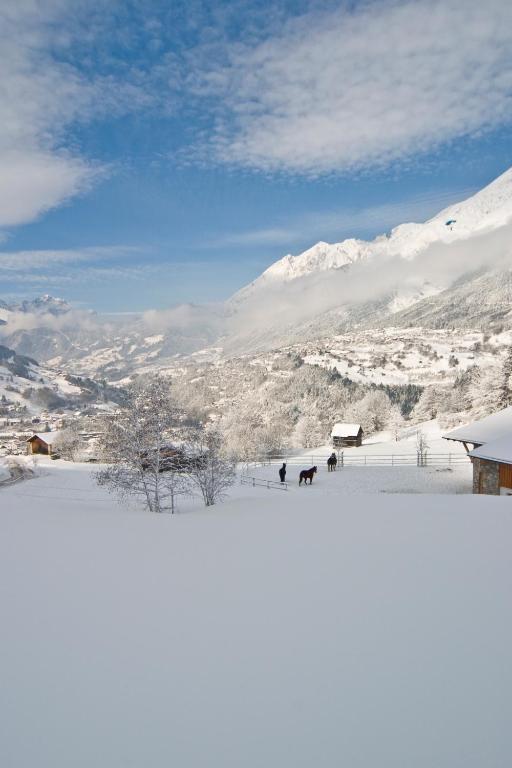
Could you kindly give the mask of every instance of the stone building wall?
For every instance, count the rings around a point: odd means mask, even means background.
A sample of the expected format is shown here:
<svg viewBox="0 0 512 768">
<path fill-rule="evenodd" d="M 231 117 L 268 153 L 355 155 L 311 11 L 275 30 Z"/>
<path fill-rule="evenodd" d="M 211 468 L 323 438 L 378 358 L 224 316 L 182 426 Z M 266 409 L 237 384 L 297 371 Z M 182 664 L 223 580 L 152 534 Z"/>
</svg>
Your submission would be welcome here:
<svg viewBox="0 0 512 768">
<path fill-rule="evenodd" d="M 489 461 L 482 459 L 472 458 L 473 468 L 473 494 L 500 495 L 500 480 L 499 463 Z"/>
</svg>

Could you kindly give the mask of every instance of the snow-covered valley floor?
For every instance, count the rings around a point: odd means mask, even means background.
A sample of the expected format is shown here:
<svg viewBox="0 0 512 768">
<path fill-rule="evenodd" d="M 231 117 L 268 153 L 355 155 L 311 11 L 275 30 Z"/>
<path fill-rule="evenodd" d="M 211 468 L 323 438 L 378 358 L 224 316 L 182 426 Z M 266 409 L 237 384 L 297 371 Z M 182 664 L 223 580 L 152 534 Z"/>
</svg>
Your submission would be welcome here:
<svg viewBox="0 0 512 768">
<path fill-rule="evenodd" d="M 93 483 L 91 466 L 41 461 L 40 477 L 0 490 L 0 578 L 2 629 L 0 636 L 0 724 L 1 764 L 7 768 L 168 768 L 282 768 L 342 766 L 358 768 L 508 768 L 512 760 L 509 714 L 512 708 L 512 613 L 510 608 L 512 513 L 509 499 L 442 494 L 446 475 L 469 484 L 468 467 L 447 474 L 416 467 L 352 469 L 330 475 L 322 469 L 311 488 L 299 488 L 292 476 L 288 493 L 236 485 L 228 501 L 210 510 L 188 501 L 180 515 L 154 515 L 120 505 Z M 422 472 L 429 495 L 407 495 L 402 491 L 415 490 Z M 402 494 L 379 493 L 391 484 Z"/>
</svg>

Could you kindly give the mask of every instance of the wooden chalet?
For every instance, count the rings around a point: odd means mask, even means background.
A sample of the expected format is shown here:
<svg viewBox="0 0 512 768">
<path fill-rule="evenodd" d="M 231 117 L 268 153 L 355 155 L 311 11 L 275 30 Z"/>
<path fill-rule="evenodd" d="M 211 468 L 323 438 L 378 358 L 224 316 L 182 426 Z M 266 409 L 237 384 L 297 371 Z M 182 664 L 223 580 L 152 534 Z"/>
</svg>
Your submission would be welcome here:
<svg viewBox="0 0 512 768">
<path fill-rule="evenodd" d="M 462 442 L 472 462 L 473 468 L 473 494 L 512 495 L 512 406 L 483 419 L 458 428 L 444 435 L 444 439 Z"/>
<path fill-rule="evenodd" d="M 51 455 L 56 453 L 55 447 L 62 431 L 52 431 L 54 432 L 41 433 L 37 433 L 27 440 L 27 454 Z"/>
<path fill-rule="evenodd" d="M 363 436 L 363 430 L 360 424 L 342 423 L 336 423 L 332 429 L 331 434 L 333 448 L 356 447 L 361 447 Z"/>
</svg>

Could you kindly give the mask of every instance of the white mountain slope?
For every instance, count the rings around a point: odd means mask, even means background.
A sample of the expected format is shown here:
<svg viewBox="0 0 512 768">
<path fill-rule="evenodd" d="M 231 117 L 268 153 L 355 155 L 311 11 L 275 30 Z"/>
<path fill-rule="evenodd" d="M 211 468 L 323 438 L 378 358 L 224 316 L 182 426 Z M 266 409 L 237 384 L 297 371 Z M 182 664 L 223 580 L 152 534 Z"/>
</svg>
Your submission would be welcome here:
<svg viewBox="0 0 512 768">
<path fill-rule="evenodd" d="M 296 279 L 320 272 L 348 268 L 357 262 L 380 258 L 399 257 L 412 260 L 433 244 L 448 244 L 467 239 L 475 235 L 498 229 L 512 220 L 512 167 L 479 192 L 462 202 L 449 206 L 425 223 L 408 223 L 397 226 L 389 235 L 380 235 L 372 241 L 348 239 L 340 243 L 331 244 L 320 242 L 297 256 L 287 255 L 273 264 L 254 281 L 236 293 L 231 300 L 232 306 L 236 307 L 255 294 L 267 288 L 287 283 Z M 432 294 L 436 290 L 431 287 L 427 294 Z"/>
<path fill-rule="evenodd" d="M 236 305 L 251 296 L 254 292 L 279 283 L 283 283 L 306 276 L 314 272 L 345 268 L 360 260 L 369 257 L 369 243 L 354 239 L 349 239 L 337 244 L 331 244 L 321 241 L 302 253 L 296 256 L 289 254 L 273 264 L 254 281 L 237 292 L 230 301 Z"/>
<path fill-rule="evenodd" d="M 281 347 L 306 339 L 321 339 L 337 333 L 356 333 L 360 330 L 385 326 L 468 329 L 473 328 L 492 332 L 511 327 L 510 282 L 512 275 L 512 168 L 481 191 L 464 201 L 448 207 L 426 222 L 403 224 L 369 242 L 351 239 L 331 245 L 321 243 L 296 256 L 287 256 L 270 266 L 260 277 L 236 293 L 228 303 L 228 329 L 222 344 L 227 355 Z"/>
</svg>

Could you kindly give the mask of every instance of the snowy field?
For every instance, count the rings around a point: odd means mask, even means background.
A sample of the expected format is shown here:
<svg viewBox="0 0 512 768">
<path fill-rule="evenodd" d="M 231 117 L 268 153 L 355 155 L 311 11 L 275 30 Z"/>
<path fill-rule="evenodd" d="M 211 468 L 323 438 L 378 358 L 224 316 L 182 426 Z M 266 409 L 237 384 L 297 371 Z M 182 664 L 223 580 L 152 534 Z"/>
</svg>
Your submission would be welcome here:
<svg viewBox="0 0 512 768">
<path fill-rule="evenodd" d="M 288 493 L 236 485 L 230 500 L 209 511 L 190 501 L 187 515 L 153 515 L 119 505 L 93 483 L 91 466 L 42 461 L 40 477 L 0 490 L 1 635 L 0 743 L 5 768 L 168 768 L 282 768 L 347 766 L 361 768 L 508 768 L 512 761 L 509 714 L 512 709 L 512 618 L 510 605 L 512 517 L 509 499 L 471 496 L 348 493 L 352 476 L 360 491 L 382 490 L 385 476 L 398 487 L 401 469 L 411 490 L 424 470 L 413 467 L 320 473 L 310 489 L 292 484 Z"/>
<path fill-rule="evenodd" d="M 472 469 L 469 459 L 467 465 L 451 467 L 421 467 L 411 466 L 387 467 L 345 467 L 329 474 L 324 465 L 320 465 L 310 490 L 309 484 L 306 490 L 315 498 L 325 498 L 327 503 L 342 503 L 343 495 L 354 494 L 381 493 L 438 494 L 452 494 L 471 493 L 472 485 Z M 277 470 L 280 465 L 249 468 L 249 475 L 268 480 L 279 481 Z M 300 466 L 288 466 L 286 478 L 288 486 L 288 493 L 304 493 L 304 486 L 298 488 Z"/>
<path fill-rule="evenodd" d="M 326 460 L 333 450 L 330 444 L 311 450 L 303 450 L 289 460 L 286 478 L 289 484 L 289 491 L 294 493 L 300 470 L 316 464 L 319 468 L 311 489 L 312 493 L 331 496 L 366 493 L 411 493 L 449 494 L 472 493 L 472 468 L 469 460 L 449 465 L 419 467 L 414 466 L 417 449 L 416 438 L 418 427 L 422 431 L 428 443 L 428 454 L 444 456 L 447 463 L 449 453 L 453 459 L 460 457 L 466 458 L 466 452 L 460 443 L 444 440 L 438 423 L 434 420 L 412 428 L 405 429 L 399 441 L 394 440 L 390 433 L 385 432 L 369 437 L 360 448 L 346 448 L 342 451 L 347 459 L 367 457 L 369 461 L 375 461 L 380 457 L 385 457 L 388 464 L 392 455 L 399 458 L 409 457 L 413 461 L 413 465 L 403 466 L 338 466 L 336 473 L 327 473 Z M 276 461 L 269 466 L 262 465 L 248 467 L 248 474 L 267 480 L 278 480 L 278 469 L 282 462 Z"/>
</svg>

